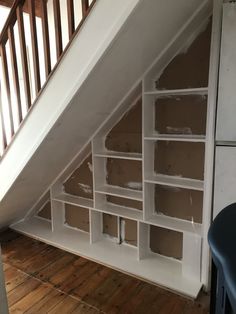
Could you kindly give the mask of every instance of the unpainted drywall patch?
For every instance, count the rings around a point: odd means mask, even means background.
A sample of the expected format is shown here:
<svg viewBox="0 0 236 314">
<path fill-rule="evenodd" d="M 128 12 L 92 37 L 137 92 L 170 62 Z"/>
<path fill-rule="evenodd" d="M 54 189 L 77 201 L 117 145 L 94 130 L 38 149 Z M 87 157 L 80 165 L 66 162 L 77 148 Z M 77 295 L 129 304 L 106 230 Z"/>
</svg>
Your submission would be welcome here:
<svg viewBox="0 0 236 314">
<path fill-rule="evenodd" d="M 124 223 L 124 242 L 130 244 L 128 245 L 137 246 L 137 223 L 136 221 L 124 218 L 121 218 Z"/>
<path fill-rule="evenodd" d="M 51 204 L 49 200 L 37 214 L 37 216 L 48 220 L 51 220 Z"/>
<path fill-rule="evenodd" d="M 85 159 L 78 169 L 76 169 L 70 177 L 64 184 L 64 186 L 65 192 L 70 194 L 92 199 L 93 197 L 93 185 L 92 164 L 92 155 L 89 156 L 89 157 Z"/>
<path fill-rule="evenodd" d="M 204 166 L 205 148 L 204 143 L 192 142 L 162 141 L 158 141 L 155 146 L 155 172 L 160 174 L 190 178 L 195 179 L 203 180 L 204 176 Z"/>
<path fill-rule="evenodd" d="M 161 76 L 156 82 L 156 89 L 169 89 L 188 88 L 192 88 L 207 87 L 208 85 L 209 67 L 210 53 L 211 35 L 212 21 L 210 18 L 207 28 L 200 34 L 196 38 L 188 49 L 182 53 L 176 56 L 165 69 Z"/>
<path fill-rule="evenodd" d="M 107 202 L 118 205 L 122 206 L 136 209 L 141 210 L 143 209 L 142 203 L 143 202 L 130 199 L 120 197 L 112 196 L 109 195 L 105 198 L 107 198 Z"/>
<path fill-rule="evenodd" d="M 131 152 L 142 153 L 142 100 L 140 99 L 121 119 L 112 129 L 108 134 L 105 141 L 105 145 L 106 149 L 113 151 L 126 152 Z"/>
<path fill-rule="evenodd" d="M 110 236 L 112 238 L 118 238 L 118 218 L 115 216 L 108 214 L 104 213 L 102 214 L 103 220 L 103 233 L 106 235 Z"/>
<path fill-rule="evenodd" d="M 170 257 L 181 260 L 183 255 L 183 235 L 182 233 L 171 230 L 166 229 L 151 225 L 150 228 L 150 248 L 152 252 L 157 253 L 164 256 Z"/>
<path fill-rule="evenodd" d="M 76 206 L 68 204 L 65 204 L 65 224 L 71 227 L 73 227 L 86 232 L 89 232 L 90 228 L 89 227 L 89 210 L 85 208 L 83 208 Z"/>
<path fill-rule="evenodd" d="M 158 98 L 155 104 L 155 127 L 156 131 L 160 134 L 187 134 L 204 135 L 206 132 L 207 101 L 207 96 L 195 95 L 185 95 L 185 96 Z"/>
<path fill-rule="evenodd" d="M 162 214 L 168 216 L 186 220 L 192 221 L 196 223 L 202 223 L 203 194 L 203 191 L 198 191 L 187 189 L 176 188 L 158 185 L 155 185 L 155 208 L 157 214 Z"/>
</svg>

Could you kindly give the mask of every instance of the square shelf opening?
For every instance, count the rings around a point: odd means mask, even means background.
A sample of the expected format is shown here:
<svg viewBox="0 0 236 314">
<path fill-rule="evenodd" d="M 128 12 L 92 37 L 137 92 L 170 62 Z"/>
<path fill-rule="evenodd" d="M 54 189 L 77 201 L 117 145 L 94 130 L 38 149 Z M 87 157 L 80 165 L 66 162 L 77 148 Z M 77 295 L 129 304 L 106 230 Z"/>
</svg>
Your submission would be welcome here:
<svg viewBox="0 0 236 314">
<path fill-rule="evenodd" d="M 183 233 L 163 228 L 151 225 L 150 226 L 150 249 L 153 253 L 178 260 L 182 260 L 183 256 Z"/>
<path fill-rule="evenodd" d="M 159 134 L 186 135 L 206 135 L 206 126 L 207 104 L 207 96 L 203 95 L 177 95 L 179 96 L 160 97 L 156 99 L 155 104 L 155 131 Z"/>
<path fill-rule="evenodd" d="M 88 209 L 77 206 L 76 206 L 69 204 L 65 204 L 65 220 L 64 224 L 67 226 L 78 229 L 78 230 L 83 231 L 89 233 L 90 231 L 90 224 L 89 211 Z"/>
<path fill-rule="evenodd" d="M 181 177 L 202 180 L 204 179 L 204 165 L 205 151 L 205 147 L 204 143 L 181 142 L 161 141 L 157 141 L 155 144 L 155 150 L 154 169 L 155 173 L 165 175 Z"/>
<path fill-rule="evenodd" d="M 202 223 L 203 196 L 203 192 L 201 191 L 172 187 L 159 185 L 155 185 L 155 214 L 168 216 L 171 217 L 190 221 L 196 223 Z"/>
</svg>

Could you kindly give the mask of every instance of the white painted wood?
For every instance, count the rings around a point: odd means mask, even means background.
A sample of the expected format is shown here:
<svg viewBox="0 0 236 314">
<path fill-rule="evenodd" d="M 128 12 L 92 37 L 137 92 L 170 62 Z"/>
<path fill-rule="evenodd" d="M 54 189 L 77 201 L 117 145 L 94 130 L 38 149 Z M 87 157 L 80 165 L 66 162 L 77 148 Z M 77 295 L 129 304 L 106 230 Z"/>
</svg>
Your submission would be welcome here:
<svg viewBox="0 0 236 314">
<path fill-rule="evenodd" d="M 154 214 L 148 218 L 147 221 L 149 223 L 157 226 L 176 231 L 183 232 L 183 231 L 188 232 L 194 234 L 201 235 L 202 231 L 202 227 L 201 224 L 195 223 L 190 221 L 184 220 L 179 219 L 163 215 Z M 201 255 L 200 253 L 200 257 L 201 259 Z"/>
<path fill-rule="evenodd" d="M 207 95 L 208 93 L 208 87 L 203 87 L 205 88 L 190 88 L 184 89 L 166 90 L 154 90 L 147 92 L 149 91 L 144 92 L 144 95 L 148 95 L 163 96 L 168 96 L 185 95 Z"/>
<path fill-rule="evenodd" d="M 150 227 L 148 224 L 140 222 L 138 222 L 138 260 L 140 261 L 146 258 L 150 252 L 150 231 Z"/>
<path fill-rule="evenodd" d="M 155 133 L 147 137 L 144 137 L 144 140 L 151 141 L 155 141 L 159 140 L 160 141 L 174 141 L 191 142 L 203 142 L 203 144 L 206 140 L 204 135 L 184 135 L 178 134 L 180 135 L 172 134 L 161 134 Z"/>
<path fill-rule="evenodd" d="M 102 213 L 96 211 L 90 210 L 90 244 L 92 244 L 102 239 Z"/>
<path fill-rule="evenodd" d="M 167 175 L 159 174 L 154 175 L 146 174 L 145 182 L 149 183 L 153 183 L 157 184 L 170 186 L 183 188 L 188 189 L 203 191 L 204 187 L 203 188 L 204 184 L 202 180 L 193 179 L 175 176 L 171 176 Z"/>
<path fill-rule="evenodd" d="M 143 197 L 143 192 L 141 191 L 130 189 L 124 188 L 117 186 L 107 185 L 107 184 L 97 188 L 96 193 L 100 193 L 103 194 L 116 196 L 124 198 L 131 199 L 139 201 L 142 201 Z"/>
<path fill-rule="evenodd" d="M 63 228 L 65 221 L 65 205 L 64 203 L 52 200 L 51 201 L 52 221 L 52 223 L 50 223 L 51 228 L 52 226 L 52 231 L 55 232 L 59 231 Z"/>
<path fill-rule="evenodd" d="M 201 256 L 202 244 L 202 240 L 201 236 L 199 236 L 198 232 L 194 233 L 183 232 L 183 254 L 182 267 L 183 275 L 189 278 L 197 279 L 200 283 L 201 279 Z"/>
<path fill-rule="evenodd" d="M 50 202 L 50 191 L 47 191 L 46 193 L 42 195 L 42 196 L 38 201 L 29 211 L 25 217 L 25 219 L 29 219 L 37 214 L 44 206 L 49 200 Z"/>
<path fill-rule="evenodd" d="M 103 202 L 102 202 L 95 208 L 93 209 L 95 210 L 110 214 L 134 220 L 142 220 L 143 216 L 142 211 L 140 210 L 135 209 L 127 207 L 121 206 L 107 202 L 106 203 L 105 198 Z"/>
<path fill-rule="evenodd" d="M 136 153 L 123 152 L 107 151 L 103 151 L 105 152 L 101 152 L 95 153 L 94 157 L 111 158 L 122 159 L 131 160 L 135 160 L 142 161 L 142 154 Z"/>
<path fill-rule="evenodd" d="M 219 141 L 236 141 L 236 133 L 235 120 L 234 118 L 236 114 L 236 91 L 235 87 L 236 75 L 236 65 L 235 61 L 236 57 L 236 44 L 235 40 L 236 18 L 236 5 L 233 1 L 232 3 L 223 3 L 223 17 L 222 28 L 221 49 L 220 66 L 219 81 L 219 87 L 218 100 L 217 117 L 216 140 Z"/>
<path fill-rule="evenodd" d="M 218 87 L 218 78 L 219 64 L 220 50 L 221 32 L 222 10 L 222 0 L 214 0 L 213 19 L 212 29 L 211 48 L 210 59 L 208 95 L 207 113 L 206 134 L 205 157 L 204 182 L 203 212 L 202 224 L 203 224 L 202 256 L 201 272 L 201 281 L 207 291 L 210 287 L 210 255 L 207 237 L 208 231 L 211 223 L 212 217 L 213 189 L 214 164 L 215 142 L 215 130 L 216 110 L 216 106 Z"/>
<path fill-rule="evenodd" d="M 155 184 L 151 183 L 146 183 L 145 181 L 144 186 L 144 192 L 145 190 L 144 197 L 144 202 L 143 206 L 144 216 L 144 221 L 146 221 L 155 214 Z"/>
<path fill-rule="evenodd" d="M 7 314 L 9 313 L 8 308 L 8 304 L 6 292 L 5 282 L 3 268 L 2 260 L 1 247 L 0 248 L 0 314 Z"/>
<path fill-rule="evenodd" d="M 93 208 L 93 200 L 91 199 L 86 198 L 77 196 L 71 195 L 67 193 L 62 193 L 53 197 L 52 200 L 77 206 L 84 208 L 89 208 L 87 209 Z"/>
<path fill-rule="evenodd" d="M 216 147 L 215 170 L 214 198 L 214 205 L 213 218 L 224 208 L 228 205 L 236 202 L 236 147 L 221 147 Z"/>
<path fill-rule="evenodd" d="M 185 277 L 182 274 L 182 265 L 179 261 L 154 254 L 148 256 L 140 261 L 137 260 L 137 250 L 135 247 L 124 245 L 118 245 L 107 239 L 104 239 L 89 246 L 89 234 L 84 232 L 79 232 L 65 227 L 60 231 L 52 233 L 46 224 L 41 224 L 35 218 L 30 222 L 21 222 L 12 226 L 13 229 L 17 231 L 35 238 L 70 252 L 112 267 L 121 271 L 143 279 L 166 287 L 191 297 L 195 298 L 197 295 L 201 287 L 201 283 L 197 280 Z"/>
<path fill-rule="evenodd" d="M 93 155 L 93 164 L 94 182 L 94 189 L 96 190 L 100 187 L 98 186 L 103 186 L 106 184 L 106 180 L 107 168 L 106 170 L 107 159 L 105 158 L 95 157 L 95 155 Z M 95 208 L 96 206 L 96 195 L 95 197 Z"/>
</svg>

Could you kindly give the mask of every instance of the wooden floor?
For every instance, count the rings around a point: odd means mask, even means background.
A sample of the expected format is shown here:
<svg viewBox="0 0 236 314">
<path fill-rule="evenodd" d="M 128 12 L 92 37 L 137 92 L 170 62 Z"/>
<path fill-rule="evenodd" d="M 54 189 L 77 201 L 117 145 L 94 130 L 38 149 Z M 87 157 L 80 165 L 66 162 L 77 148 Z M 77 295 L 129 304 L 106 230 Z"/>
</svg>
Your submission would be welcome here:
<svg viewBox="0 0 236 314">
<path fill-rule="evenodd" d="M 167 314 L 204 314 L 208 313 L 208 308 L 209 298 L 203 294 L 194 302 L 157 287 L 82 258 L 21 235 L 19 235 L 11 231 L 8 231 L 0 236 L 2 247 L 5 277 L 10 313 L 48 313 L 53 314 L 74 313 L 141 313 L 150 314 L 154 313 Z"/>
</svg>

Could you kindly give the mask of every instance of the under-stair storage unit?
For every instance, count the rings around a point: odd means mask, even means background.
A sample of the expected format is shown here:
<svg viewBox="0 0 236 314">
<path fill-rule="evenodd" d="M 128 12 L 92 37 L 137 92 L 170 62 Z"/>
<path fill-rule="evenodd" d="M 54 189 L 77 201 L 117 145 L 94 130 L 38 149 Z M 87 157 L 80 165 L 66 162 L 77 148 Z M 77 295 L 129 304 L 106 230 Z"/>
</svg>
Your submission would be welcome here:
<svg viewBox="0 0 236 314">
<path fill-rule="evenodd" d="M 184 42 L 177 38 L 175 44 L 169 48 L 169 58 L 158 59 L 146 73 L 143 78 L 118 105 L 84 148 L 59 175 L 45 194 L 31 210 L 26 219 L 12 226 L 14 229 L 56 246 L 85 257 L 192 297 L 196 297 L 202 285 L 206 283 L 203 271 L 207 272 L 207 257 L 203 250 L 206 244 L 205 232 L 209 226 L 210 208 L 206 195 L 209 191 L 206 174 L 208 165 L 213 161 L 206 159 L 211 131 L 209 124 L 209 114 L 213 96 L 209 94 L 208 84 L 211 36 L 211 20 L 207 19 Z M 47 206 L 49 200 L 51 205 L 51 215 L 40 219 L 38 211 Z M 190 46 L 186 50 L 186 41 Z"/>
</svg>

